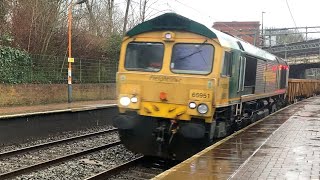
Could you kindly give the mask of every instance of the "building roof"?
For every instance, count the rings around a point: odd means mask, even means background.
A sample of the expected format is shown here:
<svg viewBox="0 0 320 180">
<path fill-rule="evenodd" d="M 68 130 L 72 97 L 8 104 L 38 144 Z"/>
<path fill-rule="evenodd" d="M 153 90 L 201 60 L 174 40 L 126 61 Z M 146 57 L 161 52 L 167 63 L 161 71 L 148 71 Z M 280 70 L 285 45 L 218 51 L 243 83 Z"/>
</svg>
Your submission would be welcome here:
<svg viewBox="0 0 320 180">
<path fill-rule="evenodd" d="M 236 21 L 230 21 L 232 22 L 228 21 L 230 22 L 216 22 L 215 21 L 214 26 L 217 25 L 224 25 L 226 24 L 231 25 L 229 24 L 236 25 L 253 25 L 257 26 L 258 25 L 259 27 L 260 23 L 259 21 L 240 21 L 242 22 Z"/>
</svg>

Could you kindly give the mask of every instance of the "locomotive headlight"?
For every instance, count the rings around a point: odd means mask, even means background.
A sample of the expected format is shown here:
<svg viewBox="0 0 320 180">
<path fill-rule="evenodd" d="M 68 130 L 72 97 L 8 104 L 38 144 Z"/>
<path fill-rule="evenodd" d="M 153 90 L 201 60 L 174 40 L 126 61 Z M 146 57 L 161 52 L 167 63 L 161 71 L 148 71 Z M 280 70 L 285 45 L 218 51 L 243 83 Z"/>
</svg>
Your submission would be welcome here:
<svg viewBox="0 0 320 180">
<path fill-rule="evenodd" d="M 207 105 L 205 104 L 200 104 L 197 109 L 200 114 L 206 114 L 207 113 L 209 109 Z"/>
<path fill-rule="evenodd" d="M 175 34 L 172 32 L 164 32 L 162 35 L 162 39 L 165 41 L 170 41 L 168 42 L 173 41 L 175 40 Z"/>
<path fill-rule="evenodd" d="M 121 102 L 119 103 L 123 106 L 128 106 L 129 105 L 131 101 L 130 102 L 130 98 L 125 96 L 126 97 L 121 97 L 119 102 Z"/>
<path fill-rule="evenodd" d="M 136 97 L 132 97 L 131 100 L 132 103 L 137 103 L 138 102 L 138 98 Z"/>
<path fill-rule="evenodd" d="M 172 37 L 171 33 L 166 33 L 165 36 L 166 39 L 171 39 Z"/>
<path fill-rule="evenodd" d="M 189 103 L 189 108 L 191 109 L 195 109 L 196 107 L 196 103 L 192 102 Z"/>
</svg>

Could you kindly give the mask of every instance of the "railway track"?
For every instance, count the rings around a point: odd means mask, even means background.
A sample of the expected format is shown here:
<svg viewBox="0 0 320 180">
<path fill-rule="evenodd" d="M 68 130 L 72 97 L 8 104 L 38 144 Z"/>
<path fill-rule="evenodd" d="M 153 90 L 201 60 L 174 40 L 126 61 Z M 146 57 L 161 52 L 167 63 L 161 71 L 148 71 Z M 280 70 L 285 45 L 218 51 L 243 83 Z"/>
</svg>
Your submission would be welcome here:
<svg viewBox="0 0 320 180">
<path fill-rule="evenodd" d="M 6 152 L 0 153 L 0 160 L 1 164 L 0 175 L 0 179 L 5 179 L 15 177 L 27 173 L 48 167 L 49 166 L 60 163 L 78 157 L 97 151 L 116 146 L 121 144 L 119 140 L 113 140 L 113 142 L 100 142 L 100 145 L 92 146 L 90 145 L 95 144 L 99 144 L 96 142 L 102 139 L 108 139 L 104 137 L 110 136 L 111 133 L 115 133 L 116 129 L 111 129 L 102 131 L 60 140 L 49 142 L 28 147 L 14 150 Z M 13 162 L 18 159 L 29 157 L 25 154 L 33 154 L 32 158 L 38 155 L 44 155 L 49 157 L 40 159 L 35 158 L 23 159 L 23 163 L 15 166 L 18 166 L 12 168 L 8 162 L 12 161 Z M 90 141 L 94 141 L 86 145 L 91 148 L 82 147 L 81 143 Z M 80 144 L 80 147 L 75 148 L 76 153 L 69 150 L 73 148 L 78 144 Z M 61 155 L 55 157 L 50 155 L 58 153 L 58 151 Z M 65 146 L 68 150 L 65 152 L 61 152 Z"/>
<path fill-rule="evenodd" d="M 143 157 L 144 156 L 140 156 L 128 162 L 124 163 L 112 168 L 106 170 L 100 173 L 90 177 L 85 180 L 103 180 L 120 173 L 125 171 L 131 168 L 136 166 L 142 161 Z"/>
<path fill-rule="evenodd" d="M 127 162 L 106 170 L 100 173 L 85 179 L 86 180 L 96 180 L 117 179 L 150 179 L 177 164 L 179 162 L 172 163 L 172 161 L 170 161 L 169 165 L 164 161 L 159 163 L 159 161 L 141 156 L 138 157 L 128 162 Z"/>
</svg>

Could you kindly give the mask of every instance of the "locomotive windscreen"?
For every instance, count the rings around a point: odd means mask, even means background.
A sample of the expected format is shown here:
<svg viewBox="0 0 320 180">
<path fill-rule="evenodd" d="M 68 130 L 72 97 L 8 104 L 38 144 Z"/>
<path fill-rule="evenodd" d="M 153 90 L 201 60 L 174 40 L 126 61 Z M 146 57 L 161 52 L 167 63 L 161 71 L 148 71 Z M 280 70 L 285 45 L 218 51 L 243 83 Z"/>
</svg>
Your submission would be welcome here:
<svg viewBox="0 0 320 180">
<path fill-rule="evenodd" d="M 161 43 L 148 43 L 136 42 L 132 42 L 128 44 L 126 52 L 125 64 L 125 68 L 128 70 L 133 71 L 148 71 L 155 72 L 159 71 L 162 67 L 163 58 L 164 52 L 164 45 Z"/>
<path fill-rule="evenodd" d="M 175 73 L 196 74 L 209 74 L 212 70 L 213 61 L 214 49 L 212 45 L 206 44 L 175 44 L 173 48 L 171 63 L 171 71 Z"/>
</svg>

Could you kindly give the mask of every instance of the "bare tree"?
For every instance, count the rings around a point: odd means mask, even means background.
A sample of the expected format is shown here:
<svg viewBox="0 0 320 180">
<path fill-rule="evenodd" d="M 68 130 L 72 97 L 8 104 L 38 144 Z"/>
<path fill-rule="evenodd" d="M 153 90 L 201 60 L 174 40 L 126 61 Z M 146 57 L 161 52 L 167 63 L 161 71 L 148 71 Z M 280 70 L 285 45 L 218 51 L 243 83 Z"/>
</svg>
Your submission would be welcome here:
<svg viewBox="0 0 320 180">
<path fill-rule="evenodd" d="M 101 37 L 102 35 L 100 29 L 100 28 L 97 23 L 96 19 L 92 10 L 93 4 L 94 4 L 94 0 L 91 0 L 91 3 L 89 3 L 89 1 L 84 2 L 86 3 L 86 5 L 89 15 L 90 19 L 90 23 L 88 24 L 92 24 L 88 27 L 90 28 L 94 27 L 96 35 L 97 35 Z"/>
<path fill-rule="evenodd" d="M 61 4 L 62 0 L 57 0 L 49 2 L 45 0 L 17 0 L 16 4 L 13 8 L 13 13 L 11 21 L 12 25 L 11 33 L 15 35 L 15 44 L 34 53 L 42 54 L 46 54 L 53 36 L 55 33 L 55 28 L 57 24 L 57 18 Z"/>
<path fill-rule="evenodd" d="M 146 11 L 146 7 L 148 0 L 140 0 L 140 18 L 141 22 L 144 22 L 145 20 Z"/>
<path fill-rule="evenodd" d="M 130 3 L 131 0 L 127 0 L 127 2 L 125 14 L 124 21 L 123 30 L 123 34 L 124 36 L 126 32 L 126 28 L 128 21 L 128 15 L 129 11 Z"/>
<path fill-rule="evenodd" d="M 5 35 L 5 31 L 12 36 L 12 42 L 8 45 L 26 50 L 32 54 L 65 55 L 67 48 L 67 16 L 68 8 L 71 0 L 0 0 L 0 38 Z M 73 16 L 72 27 L 72 48 L 74 56 L 95 57 L 107 56 L 113 53 L 115 54 L 118 50 L 106 53 L 106 48 L 118 48 L 122 37 L 122 32 L 125 32 L 128 27 L 128 19 L 131 19 L 131 7 L 127 9 L 127 14 L 125 19 L 123 15 L 125 11 L 113 0 L 87 0 L 89 1 L 82 5 L 73 6 L 72 11 Z M 133 19 L 139 20 L 138 16 Z M 131 1 L 126 2 L 130 5 Z M 123 22 L 126 18 L 126 23 Z"/>
<path fill-rule="evenodd" d="M 9 2 L 6 0 L 0 0 L 0 36 L 6 32 L 7 30 L 7 17 L 6 17 L 8 13 L 9 9 Z"/>
<path fill-rule="evenodd" d="M 135 2 L 130 4 L 130 11 L 128 14 L 127 20 L 127 24 L 126 28 L 129 29 L 146 20 L 156 14 L 162 13 L 168 10 L 160 11 L 152 7 L 156 4 L 157 4 L 158 0 L 140 0 L 139 2 Z"/>
<path fill-rule="evenodd" d="M 108 0 L 107 6 L 108 8 L 108 32 L 111 33 L 113 32 L 113 21 L 114 5 L 114 0 Z"/>
</svg>

